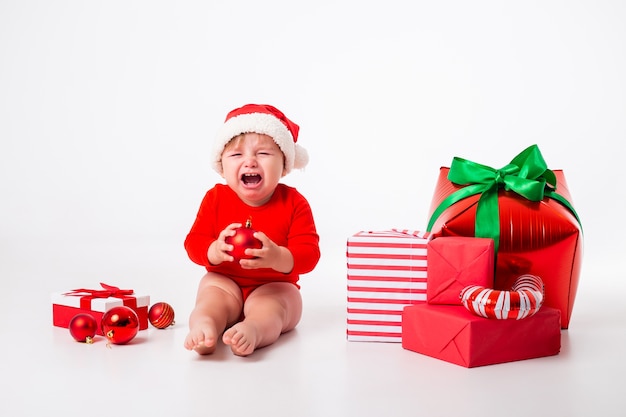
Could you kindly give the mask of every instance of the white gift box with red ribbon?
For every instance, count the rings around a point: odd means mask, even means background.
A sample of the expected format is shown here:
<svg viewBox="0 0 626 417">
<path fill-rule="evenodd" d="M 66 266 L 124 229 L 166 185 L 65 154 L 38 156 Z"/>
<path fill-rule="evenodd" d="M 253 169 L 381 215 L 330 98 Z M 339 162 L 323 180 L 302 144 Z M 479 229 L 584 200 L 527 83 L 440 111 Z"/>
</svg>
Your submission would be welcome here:
<svg viewBox="0 0 626 417">
<path fill-rule="evenodd" d="M 427 255 L 428 233 L 419 231 L 393 229 L 385 231 L 360 231 L 347 239 L 347 340 L 352 341 L 392 342 L 402 342 L 402 311 L 405 306 L 426 302 Z"/>
<path fill-rule="evenodd" d="M 131 289 L 121 289 L 117 287 L 101 283 L 102 288 L 97 290 L 89 289 L 78 289 L 61 292 L 56 292 L 51 295 L 52 307 L 53 325 L 59 327 L 68 328 L 71 320 L 74 316 L 80 313 L 84 313 L 92 315 L 96 319 L 97 325 L 97 333 L 102 334 L 100 327 L 100 321 L 105 312 L 114 307 L 119 306 L 126 306 L 134 310 L 137 314 L 139 321 L 139 330 L 145 330 L 148 326 L 148 312 L 150 300 L 149 295 L 137 294 Z"/>
</svg>

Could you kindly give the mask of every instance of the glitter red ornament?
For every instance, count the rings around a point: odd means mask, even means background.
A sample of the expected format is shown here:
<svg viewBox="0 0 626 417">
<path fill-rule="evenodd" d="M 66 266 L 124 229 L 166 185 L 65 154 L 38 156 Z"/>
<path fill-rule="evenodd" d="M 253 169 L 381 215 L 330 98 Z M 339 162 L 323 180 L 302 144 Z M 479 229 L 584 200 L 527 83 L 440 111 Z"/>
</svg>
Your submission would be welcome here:
<svg viewBox="0 0 626 417">
<path fill-rule="evenodd" d="M 137 315 L 131 308 L 124 306 L 118 306 L 110 309 L 103 314 L 101 322 L 101 330 L 110 343 L 117 344 L 125 344 L 132 340 L 137 335 L 139 328 L 139 320 Z"/>
<path fill-rule="evenodd" d="M 80 313 L 73 317 L 70 321 L 68 327 L 71 335 L 76 341 L 91 344 L 96 333 L 97 329 L 97 322 L 95 318 L 90 314 Z"/>
<path fill-rule="evenodd" d="M 151 324 L 155 327 L 159 329 L 163 329 L 169 326 L 174 324 L 174 319 L 175 315 L 174 310 L 170 304 L 163 302 L 158 302 L 150 307 L 148 314 L 148 318 Z"/>
</svg>

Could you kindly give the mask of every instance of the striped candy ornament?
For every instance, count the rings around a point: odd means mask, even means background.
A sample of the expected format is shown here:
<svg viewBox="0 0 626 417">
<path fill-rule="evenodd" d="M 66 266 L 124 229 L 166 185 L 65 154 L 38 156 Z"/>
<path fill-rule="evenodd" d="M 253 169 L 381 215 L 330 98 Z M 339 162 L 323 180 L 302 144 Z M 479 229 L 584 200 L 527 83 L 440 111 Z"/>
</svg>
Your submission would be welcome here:
<svg viewBox="0 0 626 417">
<path fill-rule="evenodd" d="M 544 296 L 544 285 L 542 280 L 538 276 L 526 274 L 518 277 L 513 286 L 511 291 L 489 289 L 481 286 L 467 286 L 461 291 L 460 296 L 463 305 L 473 314 L 487 318 L 498 319 L 515 319 L 519 320 L 534 315 L 540 308 L 543 302 Z"/>
</svg>

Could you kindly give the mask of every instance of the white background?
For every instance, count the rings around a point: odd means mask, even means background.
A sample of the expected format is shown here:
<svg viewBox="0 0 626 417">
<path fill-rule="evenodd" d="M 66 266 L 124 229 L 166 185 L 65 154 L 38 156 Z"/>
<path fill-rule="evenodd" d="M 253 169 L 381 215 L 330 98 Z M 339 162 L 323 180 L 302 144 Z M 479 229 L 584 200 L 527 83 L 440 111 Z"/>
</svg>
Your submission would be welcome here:
<svg viewBox="0 0 626 417">
<path fill-rule="evenodd" d="M 222 415 L 266 408 L 292 415 L 446 415 L 479 410 L 479 400 L 511 407 L 510 398 L 520 397 L 555 415 L 609 415 L 625 402 L 605 381 L 624 376 L 625 318 L 624 236 L 623 145 L 626 131 L 626 3 L 617 0 L 535 1 L 319 1 L 304 3 L 284 1 L 60 1 L 0 0 L 0 269 L 2 284 L 0 343 L 0 410 L 2 415 L 40 415 L 44 410 L 82 416 L 88 404 L 103 416 L 111 390 L 122 390 L 115 401 L 138 415 Z M 468 371 L 385 344 L 357 344 L 345 342 L 345 241 L 358 230 L 425 229 L 438 168 L 458 156 L 499 168 L 530 144 L 538 144 L 550 168 L 563 169 L 585 232 L 585 255 L 576 307 L 559 356 Z M 322 258 L 316 270 L 301 279 L 306 312 L 300 327 L 283 344 L 261 351 L 252 365 L 225 352 L 205 361 L 181 348 L 201 268 L 188 261 L 182 245 L 204 192 L 221 179 L 209 166 L 211 142 L 228 111 L 246 103 L 271 103 L 301 126 L 299 142 L 312 158 L 307 170 L 290 173 L 283 181 L 298 188 L 310 201 L 321 237 Z M 101 281 L 150 293 L 153 301 L 168 301 L 176 307 L 177 325 L 164 333 L 151 329 L 140 344 L 108 350 L 102 343 L 87 347 L 73 342 L 65 330 L 52 328 L 49 295 L 54 291 L 97 285 Z M 154 391 L 157 375 L 169 381 Z M 278 385 L 265 393 L 266 379 Z"/>
</svg>

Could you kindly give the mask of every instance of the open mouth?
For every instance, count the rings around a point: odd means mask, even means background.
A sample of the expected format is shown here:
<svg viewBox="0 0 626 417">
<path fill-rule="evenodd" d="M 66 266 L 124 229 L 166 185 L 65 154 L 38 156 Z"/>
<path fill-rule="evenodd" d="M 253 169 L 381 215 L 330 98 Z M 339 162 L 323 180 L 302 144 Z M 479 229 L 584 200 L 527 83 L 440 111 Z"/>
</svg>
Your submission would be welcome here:
<svg viewBox="0 0 626 417">
<path fill-rule="evenodd" d="M 244 185 L 254 185 L 258 184 L 261 180 L 262 179 L 260 175 L 258 174 L 249 174 L 247 173 L 242 175 L 241 180 L 242 181 Z"/>
</svg>

